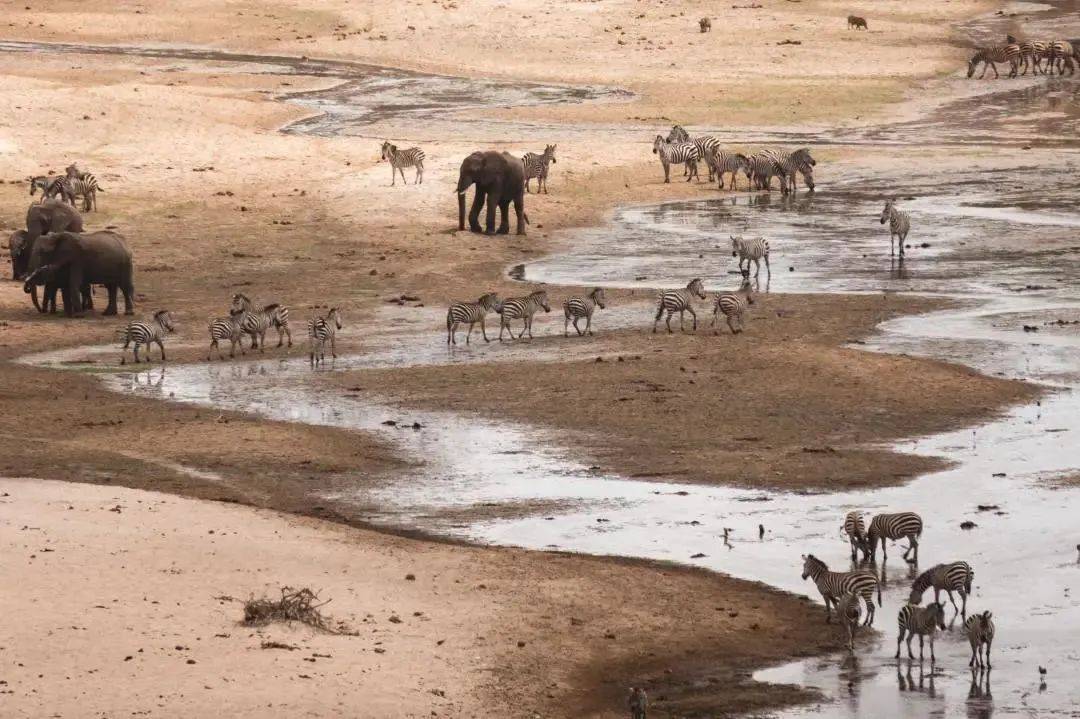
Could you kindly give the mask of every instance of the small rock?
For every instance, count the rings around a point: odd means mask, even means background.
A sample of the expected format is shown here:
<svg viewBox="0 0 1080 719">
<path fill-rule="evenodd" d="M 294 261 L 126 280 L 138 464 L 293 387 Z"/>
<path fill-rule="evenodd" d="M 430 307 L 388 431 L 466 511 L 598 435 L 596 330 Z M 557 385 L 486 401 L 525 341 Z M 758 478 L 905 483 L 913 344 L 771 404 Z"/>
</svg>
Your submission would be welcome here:
<svg viewBox="0 0 1080 719">
<path fill-rule="evenodd" d="M 415 575 L 411 573 L 405 575 L 405 580 L 408 581 L 415 581 L 416 579 Z"/>
<path fill-rule="evenodd" d="M 966 530 L 970 530 L 978 526 L 977 524 L 969 520 L 966 520 L 960 524 L 961 529 Z"/>
</svg>

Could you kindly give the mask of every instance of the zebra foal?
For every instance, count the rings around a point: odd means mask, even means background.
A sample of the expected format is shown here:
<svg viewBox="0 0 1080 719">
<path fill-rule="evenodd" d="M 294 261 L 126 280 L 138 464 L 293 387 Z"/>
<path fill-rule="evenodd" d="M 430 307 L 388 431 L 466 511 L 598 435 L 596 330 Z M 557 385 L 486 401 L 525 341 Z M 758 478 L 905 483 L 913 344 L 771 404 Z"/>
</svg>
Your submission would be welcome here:
<svg viewBox="0 0 1080 719">
<path fill-rule="evenodd" d="M 901 512 L 902 513 L 880 514 L 876 515 L 871 521 L 866 539 L 867 553 L 871 559 L 876 558 L 876 550 L 879 540 L 882 546 L 883 556 L 883 562 L 887 560 L 886 539 L 895 541 L 901 538 L 909 539 L 909 545 L 902 555 L 906 561 L 910 553 L 914 550 L 914 558 L 911 563 L 918 564 L 918 541 L 923 529 L 923 521 L 918 514 L 911 512 Z"/>
<path fill-rule="evenodd" d="M 555 153 L 557 145 L 546 145 L 544 153 L 527 153 L 522 158 L 524 171 L 526 192 L 531 192 L 530 185 L 531 178 L 536 178 L 538 183 L 538 193 L 548 194 L 547 181 L 550 164 L 556 164 Z"/>
<path fill-rule="evenodd" d="M 850 654 L 854 652 L 854 641 L 858 627 L 860 626 L 861 614 L 861 607 L 859 601 L 859 597 L 853 593 L 849 593 L 842 596 L 837 603 L 837 614 L 841 624 L 847 634 L 847 645 Z"/>
<path fill-rule="evenodd" d="M 685 164 L 687 169 L 687 182 L 697 176 L 697 163 L 701 158 L 697 147 L 691 142 L 680 142 L 672 143 L 667 141 L 661 135 L 657 135 L 653 144 L 653 153 L 658 155 L 664 170 L 665 183 L 670 183 L 670 165 L 675 164 Z"/>
<path fill-rule="evenodd" d="M 315 317 L 308 321 L 308 330 L 310 357 L 310 364 L 314 366 L 324 361 L 325 357 L 324 350 L 326 342 L 329 341 L 331 347 L 332 359 L 336 359 L 336 331 L 342 329 L 341 313 L 336 307 L 330 309 L 324 317 Z"/>
<path fill-rule="evenodd" d="M 969 563 L 962 561 L 935 565 L 918 576 L 912 586 L 908 603 L 918 604 L 926 590 L 932 587 L 934 591 L 934 601 L 938 604 L 941 590 L 945 591 L 954 609 L 966 618 L 966 604 L 967 598 L 971 593 L 974 573 Z M 962 599 L 962 608 L 957 607 L 953 595 L 954 591 L 959 593 Z"/>
<path fill-rule="evenodd" d="M 880 224 L 889 223 L 890 239 L 890 257 L 894 256 L 894 239 L 899 238 L 899 256 L 903 259 L 906 238 L 910 230 L 910 214 L 900 210 L 895 206 L 895 202 L 891 199 L 886 201 L 880 219 Z"/>
<path fill-rule="evenodd" d="M 541 308 L 546 312 L 550 312 L 550 306 L 546 291 L 540 290 L 521 298 L 509 298 L 502 303 L 500 311 L 501 319 L 499 342 L 502 338 L 504 329 L 509 331 L 510 338 L 515 339 L 509 322 L 513 319 L 522 319 L 524 323 L 522 331 L 518 336 L 518 340 L 528 331 L 531 340 L 533 339 L 532 328 L 534 315 Z"/>
<path fill-rule="evenodd" d="M 132 349 L 135 363 L 140 363 L 139 350 L 140 346 L 147 345 L 146 361 L 150 363 L 150 344 L 158 344 L 162 362 L 166 360 L 163 342 L 165 336 L 175 329 L 170 313 L 166 310 L 160 310 L 154 313 L 152 319 L 132 321 L 119 332 L 124 340 L 122 350 L 126 350 L 129 345 L 133 343 Z M 122 352 L 121 365 L 125 364 L 126 358 Z"/>
<path fill-rule="evenodd" d="M 488 293 L 483 295 L 475 302 L 458 302 L 451 305 L 448 310 L 446 323 L 447 327 L 447 345 L 456 344 L 456 331 L 461 324 L 468 324 L 466 343 L 470 343 L 471 333 L 476 323 L 480 324 L 483 338 L 486 343 L 490 341 L 486 335 L 485 320 L 487 312 L 499 312 L 501 303 L 496 293 Z"/>
<path fill-rule="evenodd" d="M 652 331 L 656 334 L 657 324 L 665 311 L 667 312 L 666 324 L 668 332 L 673 333 L 670 324 L 674 312 L 680 312 L 680 329 L 685 333 L 684 320 L 684 313 L 689 311 L 693 319 L 693 329 L 696 333 L 697 323 L 697 317 L 692 304 L 692 298 L 696 296 L 704 300 L 706 296 L 701 278 L 695 278 L 683 289 L 663 291 L 659 297 L 657 310 Z"/>
<path fill-rule="evenodd" d="M 413 184 L 422 184 L 424 171 L 423 164 L 425 154 L 422 149 L 416 147 L 400 150 L 395 145 L 386 140 L 381 147 L 381 161 L 388 161 L 392 171 L 392 186 L 396 185 L 396 174 L 400 172 L 403 182 L 407 184 L 403 171 L 405 167 L 416 167 L 416 173 Z"/>
<path fill-rule="evenodd" d="M 224 359 L 219 342 L 223 340 L 230 340 L 230 358 L 235 357 L 235 349 L 238 343 L 242 354 L 246 354 L 242 343 L 243 331 L 241 322 L 242 318 L 242 310 L 230 310 L 229 316 L 216 318 L 209 323 L 208 330 L 211 342 L 208 349 L 207 360 L 211 360 L 211 352 L 216 346 L 220 360 Z"/>
<path fill-rule="evenodd" d="M 714 334 L 720 334 L 716 326 L 720 313 L 724 315 L 733 335 L 741 333 L 745 328 L 745 316 L 748 306 L 754 304 L 749 275 L 749 269 L 741 269 L 742 277 L 742 284 L 739 291 L 734 293 L 723 293 L 718 295 L 714 303 L 712 325 Z"/>
<path fill-rule="evenodd" d="M 969 666 L 984 667 L 988 669 L 992 668 L 990 661 L 990 651 L 995 633 L 995 628 L 990 610 L 974 615 L 965 621 L 963 630 L 969 641 L 973 655 L 969 661 Z M 985 656 L 984 663 L 980 650 L 984 650 Z"/>
<path fill-rule="evenodd" d="M 585 297 L 571 297 L 564 302 L 564 337 L 568 335 L 568 326 L 571 320 L 578 336 L 585 334 L 592 335 L 591 320 L 596 307 L 605 309 L 605 296 L 603 288 L 595 288 Z M 586 327 L 583 334 L 577 323 L 582 318 L 586 319 Z"/>
<path fill-rule="evenodd" d="M 937 661 L 934 652 L 934 640 L 937 630 L 946 630 L 943 605 L 935 602 L 924 607 L 908 604 L 901 608 L 898 614 L 898 629 L 897 650 L 894 658 L 900 659 L 901 643 L 907 633 L 907 646 L 909 658 L 914 659 L 911 643 L 914 636 L 918 635 L 920 642 L 920 662 L 923 658 L 924 637 L 928 638 L 931 651 L 931 661 Z"/>
<path fill-rule="evenodd" d="M 852 593 L 864 601 L 867 611 L 866 625 L 872 625 L 874 617 L 873 597 L 875 589 L 880 590 L 877 577 L 871 572 L 866 570 L 859 570 L 851 572 L 831 572 L 823 561 L 810 554 L 804 556 L 804 563 L 802 575 L 803 580 L 811 578 L 821 594 L 826 606 L 826 622 L 831 624 L 831 606 L 838 603 L 840 598 Z"/>
</svg>

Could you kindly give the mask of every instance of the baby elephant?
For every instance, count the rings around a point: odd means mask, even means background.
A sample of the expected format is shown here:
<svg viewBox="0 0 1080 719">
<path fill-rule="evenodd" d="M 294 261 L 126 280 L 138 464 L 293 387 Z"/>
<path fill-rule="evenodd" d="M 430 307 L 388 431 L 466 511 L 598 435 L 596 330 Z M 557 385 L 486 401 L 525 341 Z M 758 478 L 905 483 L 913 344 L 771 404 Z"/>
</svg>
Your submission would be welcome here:
<svg viewBox="0 0 1080 719">
<path fill-rule="evenodd" d="M 849 15 L 847 19 L 848 29 L 857 29 L 868 30 L 867 22 L 865 18 L 853 15 Z"/>
</svg>

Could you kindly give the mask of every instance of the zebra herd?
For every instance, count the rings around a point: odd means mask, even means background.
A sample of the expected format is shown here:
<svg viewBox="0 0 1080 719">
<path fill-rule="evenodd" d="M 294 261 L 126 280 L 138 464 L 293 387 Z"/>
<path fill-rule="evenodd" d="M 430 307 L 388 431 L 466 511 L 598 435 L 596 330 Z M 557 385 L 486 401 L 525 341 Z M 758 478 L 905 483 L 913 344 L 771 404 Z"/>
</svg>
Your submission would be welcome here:
<svg viewBox="0 0 1080 719">
<path fill-rule="evenodd" d="M 823 561 L 811 554 L 803 555 L 802 580 L 812 579 L 825 603 L 827 623 L 831 623 L 834 610 L 846 634 L 849 653 L 854 651 L 854 639 L 858 627 L 872 625 L 875 612 L 873 599 L 875 592 L 880 607 L 884 577 L 879 578 L 876 569 L 876 548 L 881 543 L 883 565 L 887 558 L 886 542 L 907 539 L 909 545 L 902 556 L 914 567 L 918 565 L 918 548 L 923 529 L 923 519 L 915 512 L 884 513 L 874 516 L 868 528 L 860 511 L 851 511 L 846 515 L 840 531 L 847 536 L 855 569 L 851 571 L 831 571 Z M 915 577 L 906 603 L 898 613 L 898 634 L 895 658 L 900 659 L 901 646 L 906 636 L 908 656 L 913 659 L 912 640 L 918 635 L 922 660 L 925 640 L 929 640 L 931 661 L 935 661 L 934 640 L 937 630 L 946 631 L 944 606 L 940 600 L 940 592 L 945 592 L 956 613 L 964 619 L 963 632 L 968 638 L 972 653 L 969 666 L 990 669 L 990 652 L 995 630 L 990 611 L 967 616 L 967 599 L 972 594 L 974 571 L 966 560 L 934 565 Z M 934 590 L 934 600 L 924 607 L 919 605 L 928 589 Z M 960 595 L 963 604 L 958 607 L 953 592 Z M 865 620 L 861 617 L 863 604 L 866 610 Z"/>
<path fill-rule="evenodd" d="M 479 323 L 484 342 L 491 342 L 486 333 L 486 316 L 492 312 L 500 315 L 500 330 L 498 341 L 503 341 L 504 332 L 508 332 L 510 339 L 521 339 L 528 331 L 529 339 L 533 338 L 532 327 L 535 314 L 542 308 L 546 314 L 551 311 L 547 291 L 540 290 L 523 297 L 514 297 L 501 300 L 496 293 L 486 293 L 475 302 L 454 302 L 448 309 L 446 320 L 448 345 L 456 345 L 456 332 L 463 325 L 468 325 L 466 344 L 470 343 L 472 330 Z M 592 335 L 591 323 L 595 308 L 604 309 L 606 300 L 603 288 L 595 288 L 586 295 L 569 297 L 563 302 L 564 316 L 564 336 L 568 336 L 568 327 L 572 324 L 578 336 Z M 510 322 L 519 319 L 523 322 L 522 331 L 515 337 Z M 583 331 L 578 324 L 583 318 L 587 323 Z"/>
<path fill-rule="evenodd" d="M 29 178 L 30 186 L 30 197 L 34 196 L 39 189 L 42 193 L 41 202 L 58 197 L 75 207 L 77 197 L 83 197 L 83 211 L 97 210 L 97 192 L 104 192 L 93 174 L 80 171 L 76 165 L 72 164 L 65 169 L 65 175 L 40 175 Z"/>
<path fill-rule="evenodd" d="M 407 184 L 403 168 L 415 167 L 414 184 L 423 184 L 425 151 L 418 147 L 401 149 L 388 141 L 383 141 L 380 161 L 387 161 L 391 167 L 392 177 L 392 186 L 396 186 L 396 177 L 400 173 L 403 183 Z M 526 153 L 522 158 L 526 192 L 531 192 L 530 181 L 536 178 L 538 185 L 538 191 L 548 195 L 548 177 L 550 165 L 556 163 L 555 154 L 557 145 L 547 145 L 542 153 Z"/>
<path fill-rule="evenodd" d="M 1052 74 L 1064 75 L 1067 69 L 1070 76 L 1075 74 L 1075 65 L 1080 62 L 1080 48 L 1075 48 L 1070 41 L 1064 40 L 1040 41 L 1026 41 L 1020 42 L 1009 34 L 1006 45 L 978 48 L 968 63 L 967 77 L 971 79 L 981 62 L 983 71 L 979 79 L 984 78 L 989 68 L 993 70 L 996 78 L 1001 77 L 995 65 L 1008 63 L 1010 67 L 1009 78 L 1027 74 L 1030 67 L 1032 74 Z"/>
</svg>

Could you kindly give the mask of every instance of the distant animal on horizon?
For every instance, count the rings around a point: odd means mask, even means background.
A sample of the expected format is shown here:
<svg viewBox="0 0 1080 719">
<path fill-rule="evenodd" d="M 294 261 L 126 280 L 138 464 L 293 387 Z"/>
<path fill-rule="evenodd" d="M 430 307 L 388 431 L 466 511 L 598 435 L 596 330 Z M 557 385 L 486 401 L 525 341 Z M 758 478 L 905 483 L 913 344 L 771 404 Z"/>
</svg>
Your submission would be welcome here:
<svg viewBox="0 0 1080 719">
<path fill-rule="evenodd" d="M 890 239 L 890 257 L 894 256 L 894 239 L 899 238 L 899 257 L 903 259 L 906 238 L 910 230 L 910 214 L 896 208 L 894 200 L 888 199 L 885 204 L 880 219 L 880 224 L 889 223 Z"/>
<path fill-rule="evenodd" d="M 530 180 L 535 177 L 538 182 L 538 194 L 542 191 L 548 195 L 547 181 L 550 164 L 556 164 L 555 153 L 557 145 L 546 145 L 544 153 L 528 153 L 522 157 L 526 192 L 531 192 L 530 185 Z"/>
<path fill-rule="evenodd" d="M 146 361 L 150 363 L 150 346 L 153 342 L 159 346 L 162 362 L 166 360 L 163 342 L 166 335 L 175 329 L 170 313 L 166 310 L 160 310 L 154 313 L 152 319 L 132 321 L 120 331 L 123 342 L 122 350 L 126 350 L 131 343 L 135 363 L 140 363 L 139 350 L 140 346 L 147 345 Z M 122 353 L 121 364 L 125 364 L 126 358 Z"/>
<path fill-rule="evenodd" d="M 685 164 L 687 169 L 686 177 L 688 182 L 697 176 L 697 163 L 700 159 L 699 151 L 693 143 L 685 141 L 673 143 L 667 141 L 661 135 L 657 135 L 653 144 L 653 153 L 658 155 L 664 170 L 665 183 L 670 183 L 670 165 L 675 164 Z"/>
<path fill-rule="evenodd" d="M 448 310 L 446 323 L 447 327 L 447 344 L 456 344 L 456 332 L 459 325 L 468 323 L 469 327 L 465 344 L 470 344 L 471 333 L 476 323 L 480 324 L 484 341 L 490 342 L 486 335 L 485 317 L 488 312 L 499 312 L 501 303 L 496 293 L 486 293 L 475 302 L 458 302 L 451 305 Z"/>
<path fill-rule="evenodd" d="M 710 32 L 712 28 L 711 20 L 707 17 L 704 17 L 699 20 L 699 24 L 700 32 L 703 33 Z"/>
<path fill-rule="evenodd" d="M 969 61 L 967 77 L 972 78 L 979 64 L 983 63 L 983 72 L 978 79 L 983 79 L 986 75 L 988 69 L 993 69 L 995 73 L 995 79 L 1001 77 L 995 64 L 1008 62 L 1010 66 L 1010 72 L 1009 77 L 1016 77 L 1020 59 L 1020 46 L 1014 43 L 1004 46 L 997 46 L 986 48 L 979 48 Z"/>
<path fill-rule="evenodd" d="M 659 296 L 657 310 L 652 331 L 656 334 L 657 324 L 665 311 L 667 312 L 666 325 L 669 333 L 673 332 L 670 325 L 673 314 L 678 311 L 680 315 L 680 329 L 685 333 L 684 318 L 684 313 L 689 312 L 693 319 L 693 330 L 696 331 L 697 325 L 697 317 L 691 301 L 694 296 L 704 300 L 706 296 L 701 278 L 695 278 L 682 289 L 663 291 Z"/>
<path fill-rule="evenodd" d="M 399 151 L 396 145 L 392 144 L 387 140 L 382 144 L 380 161 L 388 161 L 392 171 L 392 186 L 396 185 L 396 174 L 400 172 L 403 182 L 407 184 L 403 169 L 407 167 L 416 167 L 416 172 L 413 184 L 422 184 L 424 171 L 423 164 L 425 157 L 424 151 L 418 147 L 413 147 Z"/>
<path fill-rule="evenodd" d="M 946 627 L 944 620 L 944 607 L 940 604 L 935 602 L 924 607 L 920 607 L 913 604 L 907 604 L 900 609 L 898 615 L 898 632 L 897 647 L 895 658 L 899 659 L 901 644 L 907 633 L 907 646 L 909 658 L 914 658 L 910 641 L 918 634 L 920 642 L 920 651 L 919 660 L 923 659 L 924 637 L 929 640 L 932 662 L 937 660 L 934 653 L 934 638 L 938 630 L 945 631 Z"/>
<path fill-rule="evenodd" d="M 568 326 L 571 320 L 578 336 L 585 334 L 592 335 L 591 320 L 596 307 L 605 309 L 605 296 L 603 288 L 594 288 L 587 296 L 581 297 L 576 296 L 568 298 L 564 303 L 564 336 L 568 335 Z M 586 326 L 584 332 L 578 327 L 578 321 L 582 318 L 586 319 Z"/>
<path fill-rule="evenodd" d="M 331 347 L 332 359 L 336 359 L 336 332 L 342 328 L 341 312 L 335 307 L 330 309 L 324 317 L 313 317 L 308 324 L 309 350 L 310 362 L 313 367 L 325 360 L 325 344 L 329 341 Z"/>
<path fill-rule="evenodd" d="M 720 333 L 716 326 L 720 314 L 724 315 L 732 334 L 740 334 L 745 328 L 745 314 L 749 305 L 754 304 L 749 277 L 749 268 L 741 269 L 742 283 L 738 292 L 731 292 L 719 294 L 714 303 L 712 326 L 715 334 Z"/>
<path fill-rule="evenodd" d="M 849 30 L 853 28 L 856 30 L 862 29 L 863 30 L 868 30 L 867 22 L 865 18 L 859 16 L 849 15 L 847 18 L 847 26 Z"/>
<path fill-rule="evenodd" d="M 963 630 L 968 638 L 972 653 L 969 665 L 988 669 L 992 668 L 990 661 L 990 650 L 995 634 L 995 628 L 990 610 L 974 615 L 965 621 Z M 980 653 L 984 648 L 985 663 Z"/>
<path fill-rule="evenodd" d="M 514 319 L 522 319 L 524 324 L 518 339 L 522 338 L 527 331 L 531 340 L 533 338 L 532 327 L 535 313 L 540 309 L 550 313 L 550 306 L 546 291 L 540 290 L 532 293 L 525 297 L 509 298 L 502 302 L 500 309 L 501 319 L 499 342 L 502 338 L 504 329 L 509 331 L 510 338 L 514 339 L 510 321 Z"/>
</svg>

